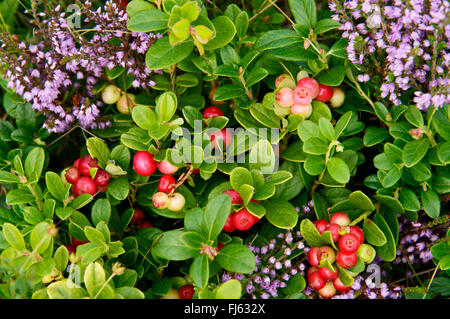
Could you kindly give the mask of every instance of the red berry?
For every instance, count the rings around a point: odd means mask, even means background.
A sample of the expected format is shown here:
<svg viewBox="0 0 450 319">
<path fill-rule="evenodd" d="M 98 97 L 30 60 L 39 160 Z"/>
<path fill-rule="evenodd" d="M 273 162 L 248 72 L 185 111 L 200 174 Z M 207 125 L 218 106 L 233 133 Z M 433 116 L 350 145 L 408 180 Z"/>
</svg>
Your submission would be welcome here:
<svg viewBox="0 0 450 319">
<path fill-rule="evenodd" d="M 336 254 L 333 248 L 332 248 L 328 246 L 323 246 L 322 248 L 321 246 L 317 252 L 317 257 L 319 261 L 319 264 L 322 259 L 327 259 L 332 265 L 336 259 Z"/>
<path fill-rule="evenodd" d="M 336 294 L 336 290 L 333 284 L 333 282 L 329 281 L 320 289 L 318 291 L 319 295 L 323 298 L 325 299 L 329 299 L 335 296 Z"/>
<path fill-rule="evenodd" d="M 327 231 L 327 227 L 329 224 L 329 222 L 323 219 L 317 219 L 319 220 L 315 220 L 313 223 L 316 227 L 316 228 L 319 232 L 321 235 L 326 229 Z"/>
<path fill-rule="evenodd" d="M 302 87 L 306 88 L 310 90 L 312 95 L 312 99 L 314 99 L 318 96 L 319 92 L 319 84 L 317 80 L 308 77 L 304 77 L 297 82 L 297 87 Z"/>
<path fill-rule="evenodd" d="M 307 277 L 313 273 L 318 271 L 318 268 L 314 266 L 310 267 L 307 269 Z"/>
<path fill-rule="evenodd" d="M 335 242 L 339 240 L 340 236 L 340 234 L 339 232 L 341 228 L 342 227 L 337 224 L 330 223 L 327 227 L 326 230 L 330 232 L 332 236 L 332 240 Z"/>
<path fill-rule="evenodd" d="M 133 159 L 133 168 L 135 169 L 136 173 L 142 176 L 150 176 L 155 173 L 157 167 L 157 163 L 156 162 L 153 158 L 153 154 L 152 154 L 147 151 L 140 151 L 135 154 L 135 155 Z"/>
<path fill-rule="evenodd" d="M 349 233 L 356 235 L 359 239 L 360 244 L 363 244 L 364 242 L 364 233 L 362 229 L 360 227 L 356 226 L 350 226 L 349 229 Z"/>
<path fill-rule="evenodd" d="M 198 169 L 193 169 L 192 174 L 199 174 L 200 173 L 200 169 L 196 168 Z"/>
<path fill-rule="evenodd" d="M 223 231 L 226 232 L 232 232 L 236 230 L 236 228 L 234 224 L 234 213 L 231 213 L 228 217 L 223 228 Z"/>
<path fill-rule="evenodd" d="M 146 228 L 153 227 L 153 224 L 149 221 L 143 221 L 139 226 L 140 229 Z"/>
<path fill-rule="evenodd" d="M 348 253 L 343 251 L 339 251 L 336 256 L 336 260 L 337 262 L 342 268 L 349 269 L 355 266 L 358 260 L 358 257 L 356 252 L 354 252 Z"/>
<path fill-rule="evenodd" d="M 332 223 L 337 224 L 341 226 L 345 226 L 349 225 L 351 221 L 347 214 L 344 212 L 338 212 L 334 214 L 333 214 L 330 219 L 330 223 Z"/>
<path fill-rule="evenodd" d="M 94 183 L 98 186 L 103 187 L 108 186 L 110 181 L 110 177 L 109 173 L 102 169 L 98 169 L 98 170 L 94 178 Z"/>
<path fill-rule="evenodd" d="M 240 195 L 236 190 L 232 189 L 229 189 L 224 191 L 221 193 L 228 195 L 231 199 L 231 203 L 236 205 L 240 205 L 244 202 L 243 201 Z"/>
<path fill-rule="evenodd" d="M 204 109 L 203 114 L 203 118 L 205 119 L 210 118 L 214 118 L 218 116 L 224 116 L 224 114 L 221 109 L 215 106 L 211 106 Z"/>
<path fill-rule="evenodd" d="M 106 191 L 108 187 L 107 185 L 105 186 L 98 186 L 97 184 L 97 192 L 99 193 L 104 192 Z"/>
<path fill-rule="evenodd" d="M 194 294 L 194 287 L 191 285 L 185 285 L 181 287 L 180 286 L 179 291 L 180 299 L 192 299 Z"/>
<path fill-rule="evenodd" d="M 308 251 L 307 255 L 307 259 L 309 263 L 313 266 L 317 266 L 319 263 L 318 255 L 319 247 L 313 247 Z"/>
<path fill-rule="evenodd" d="M 97 187 L 92 178 L 88 176 L 81 176 L 75 183 L 73 186 L 73 192 L 74 196 L 78 196 L 85 193 L 91 194 L 93 196 L 95 195 L 97 191 Z"/>
<path fill-rule="evenodd" d="M 302 86 L 297 86 L 294 90 L 294 104 L 297 105 L 307 105 L 311 103 L 313 99 L 313 95 L 310 89 L 306 87 Z"/>
<path fill-rule="evenodd" d="M 96 160 L 92 158 L 89 154 L 88 154 L 83 157 L 80 160 L 78 167 L 80 174 L 86 176 L 90 176 L 90 169 L 93 168 L 99 168 L 99 167 Z"/>
<path fill-rule="evenodd" d="M 225 128 L 221 130 L 215 130 L 215 132 L 209 134 L 210 136 L 211 143 L 213 147 L 213 148 L 218 149 L 220 144 L 223 150 L 225 150 L 227 146 L 231 143 L 232 137 L 232 136 L 228 129 Z M 221 140 L 223 141 L 218 141 Z"/>
<path fill-rule="evenodd" d="M 353 234 L 349 233 L 340 237 L 339 242 L 339 248 L 341 251 L 350 253 L 356 251 L 360 245 L 360 241 L 358 237 Z"/>
<path fill-rule="evenodd" d="M 145 215 L 144 211 L 138 208 L 136 208 L 135 210 L 134 208 L 134 213 L 131 220 L 131 223 L 135 225 L 139 224 L 145 221 Z"/>
<path fill-rule="evenodd" d="M 89 242 L 90 241 L 82 241 L 77 239 L 73 237 L 72 238 L 72 246 L 73 244 L 74 248 L 77 248 L 79 246 Z"/>
<path fill-rule="evenodd" d="M 345 293 L 351 290 L 351 286 L 345 286 L 342 282 L 338 276 L 335 280 L 334 278 L 333 284 L 336 290 L 341 293 Z"/>
<path fill-rule="evenodd" d="M 316 100 L 321 102 L 325 103 L 329 101 L 333 95 L 333 87 L 324 85 L 323 84 L 319 84 L 319 92 L 317 98 L 316 96 Z"/>
<path fill-rule="evenodd" d="M 334 272 L 332 271 L 327 267 L 319 267 L 318 270 L 319 274 L 320 272 L 321 277 L 327 281 L 333 280 L 338 277 L 338 273 L 337 268 Z"/>
<path fill-rule="evenodd" d="M 174 189 L 174 184 L 176 184 L 176 182 L 175 178 L 170 175 L 165 175 L 161 177 L 161 178 L 158 185 L 158 191 L 160 192 L 164 192 L 168 193 Z"/>
<path fill-rule="evenodd" d="M 276 100 L 281 107 L 291 107 L 294 103 L 294 92 L 292 89 L 285 87 L 287 88 L 284 88 L 280 89 L 276 95 Z"/>
<path fill-rule="evenodd" d="M 81 158 L 78 158 L 74 163 L 73 167 L 74 167 L 78 168 L 79 166 L 79 164 L 81 160 Z"/>
<path fill-rule="evenodd" d="M 326 283 L 325 279 L 321 277 L 320 273 L 317 271 L 318 272 L 314 272 L 308 276 L 308 284 L 311 289 L 319 290 L 320 289 L 324 287 Z"/>
<path fill-rule="evenodd" d="M 73 184 L 78 180 L 80 176 L 80 172 L 79 172 L 78 168 L 74 167 L 72 167 L 68 169 L 65 174 L 65 177 L 68 183 Z"/>
<path fill-rule="evenodd" d="M 220 242 L 218 243 L 217 252 L 219 252 L 225 245 L 225 244 Z"/>
<path fill-rule="evenodd" d="M 157 163 L 158 170 L 163 174 L 168 175 L 174 174 L 179 168 L 176 166 L 171 164 L 169 161 L 165 160 Z"/>
<path fill-rule="evenodd" d="M 76 247 L 73 246 L 75 245 L 65 245 L 65 246 L 67 249 L 70 255 L 71 254 L 73 253 L 74 255 L 76 252 Z"/>
<path fill-rule="evenodd" d="M 233 221 L 234 225 L 237 229 L 242 231 L 250 229 L 254 224 L 255 222 L 255 217 L 246 209 L 244 208 L 240 210 L 233 214 Z"/>
</svg>

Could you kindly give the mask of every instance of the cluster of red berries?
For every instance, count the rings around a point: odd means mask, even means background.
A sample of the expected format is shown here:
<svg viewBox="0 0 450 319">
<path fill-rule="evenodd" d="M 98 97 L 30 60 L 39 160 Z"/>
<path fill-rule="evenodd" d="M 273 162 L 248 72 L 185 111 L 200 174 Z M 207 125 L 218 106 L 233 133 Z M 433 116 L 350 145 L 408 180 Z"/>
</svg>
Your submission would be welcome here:
<svg viewBox="0 0 450 319">
<path fill-rule="evenodd" d="M 138 151 L 133 158 L 133 167 L 137 174 L 144 176 L 150 176 L 154 174 L 157 169 L 164 175 L 161 177 L 158 186 L 158 192 L 153 195 L 153 206 L 160 209 L 164 209 L 166 208 L 172 211 L 177 212 L 182 210 L 185 204 L 185 199 L 183 195 L 174 191 L 174 187 L 176 183 L 176 179 L 172 176 L 179 168 L 173 165 L 168 161 L 166 160 L 158 162 L 154 159 L 154 155 L 147 151 Z"/>
<path fill-rule="evenodd" d="M 153 225 L 150 221 L 146 220 L 146 217 L 145 212 L 138 208 L 137 207 L 134 211 L 132 218 L 130 222 L 132 225 L 140 229 L 151 227 L 153 227 Z"/>
<path fill-rule="evenodd" d="M 335 108 L 340 107 L 343 103 L 345 98 L 345 94 L 342 89 L 321 84 L 316 80 L 309 77 L 303 72 L 299 72 L 298 81 L 296 84 L 290 75 L 284 74 L 278 77 L 275 82 L 276 91 L 276 96 L 275 98 L 278 105 L 284 108 L 290 108 L 290 113 L 303 115 L 306 120 L 312 113 L 312 106 L 311 102 L 314 100 L 325 103 L 330 102 L 330 105 Z"/>
<path fill-rule="evenodd" d="M 66 170 L 65 174 L 65 178 L 67 182 L 73 185 L 72 190 L 74 196 L 76 197 L 82 194 L 87 193 L 93 196 L 98 192 L 102 192 L 106 191 L 110 181 L 110 177 L 109 173 L 99 167 L 96 160 L 88 154 L 83 157 L 79 158 L 75 161 L 73 166 Z M 91 169 L 97 169 L 94 178 L 91 177 Z"/>
<path fill-rule="evenodd" d="M 223 231 L 228 232 L 232 232 L 238 230 L 244 231 L 249 229 L 255 224 L 259 221 L 259 218 L 252 214 L 245 208 L 241 208 L 235 212 L 233 210 L 230 214 L 223 228 Z M 229 189 L 222 192 L 228 195 L 231 199 L 232 205 L 242 205 L 243 201 L 239 193 L 233 189 Z M 258 203 L 255 199 L 250 201 Z"/>
<path fill-rule="evenodd" d="M 326 231 L 330 231 L 333 242 L 337 243 L 338 249 L 337 253 L 331 246 L 313 247 L 308 251 L 307 259 L 311 266 L 307 271 L 307 278 L 309 287 L 317 291 L 322 298 L 332 298 L 337 292 L 342 293 L 348 292 L 351 288 L 350 286 L 345 286 L 339 278 L 339 271 L 335 263 L 341 267 L 348 270 L 355 266 L 358 261 L 358 257 L 367 264 L 371 263 L 374 259 L 376 254 L 375 249 L 371 246 L 364 243 L 364 233 L 360 227 L 356 226 L 350 225 L 350 219 L 346 213 L 342 212 L 338 212 L 331 217 L 329 222 L 325 220 L 321 219 L 314 221 L 316 228 L 321 234 Z M 324 258 L 328 260 L 335 270 L 334 271 L 326 267 L 319 266 Z M 347 272 L 352 274 L 351 270 Z"/>
</svg>

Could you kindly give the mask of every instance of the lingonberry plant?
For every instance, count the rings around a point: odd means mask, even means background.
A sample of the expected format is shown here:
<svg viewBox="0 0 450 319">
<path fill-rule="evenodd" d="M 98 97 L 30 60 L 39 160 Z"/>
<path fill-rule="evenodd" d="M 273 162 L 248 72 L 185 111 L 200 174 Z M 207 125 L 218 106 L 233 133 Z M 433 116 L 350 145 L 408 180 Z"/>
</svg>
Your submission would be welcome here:
<svg viewBox="0 0 450 319">
<path fill-rule="evenodd" d="M 217 299 L 441 298 L 450 296 L 450 265 L 448 196 L 450 189 L 449 33 L 450 7 L 448 1 L 337 1 L 291 0 L 284 1 L 112 0 L 63 2 L 53 7 L 52 2 L 7 1 L 0 4 L 0 298 Z"/>
</svg>

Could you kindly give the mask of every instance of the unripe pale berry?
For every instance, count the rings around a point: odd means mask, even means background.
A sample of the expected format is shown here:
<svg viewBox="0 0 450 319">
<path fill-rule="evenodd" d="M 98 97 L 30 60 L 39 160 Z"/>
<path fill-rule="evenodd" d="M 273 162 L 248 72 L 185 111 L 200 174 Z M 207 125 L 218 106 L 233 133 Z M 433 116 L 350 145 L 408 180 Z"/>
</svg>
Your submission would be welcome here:
<svg viewBox="0 0 450 319">
<path fill-rule="evenodd" d="M 351 221 L 347 214 L 343 212 L 338 212 L 334 214 L 333 214 L 330 219 L 330 223 L 332 223 L 337 224 L 341 226 L 345 226 L 349 225 Z"/>
<path fill-rule="evenodd" d="M 171 288 L 166 294 L 161 297 L 161 299 L 180 299 L 180 296 L 178 290 L 174 289 L 176 288 Z"/>
<path fill-rule="evenodd" d="M 91 194 L 93 196 L 95 195 L 97 191 L 97 187 L 92 178 L 88 176 L 81 176 L 75 183 L 73 186 L 73 192 L 74 196 L 78 196 L 85 193 Z"/>
<path fill-rule="evenodd" d="M 297 104 L 296 104 L 291 107 L 291 113 L 294 114 L 298 114 L 302 115 L 304 119 L 306 119 L 310 117 L 313 111 L 311 103 L 305 105 Z"/>
<path fill-rule="evenodd" d="M 296 83 L 295 82 L 289 74 L 283 74 L 279 76 L 278 76 L 275 81 L 275 87 L 276 89 L 285 88 L 289 88 L 293 89 L 296 87 Z"/>
<path fill-rule="evenodd" d="M 227 189 L 229 190 L 225 190 L 221 193 L 228 195 L 231 199 L 231 203 L 235 205 L 240 205 L 244 202 L 243 201 L 240 195 L 236 190 L 232 189 Z"/>
<path fill-rule="evenodd" d="M 319 261 L 319 264 L 322 259 L 326 259 L 332 264 L 335 262 L 336 258 L 336 254 L 333 248 L 332 248 L 328 246 L 323 246 L 319 248 L 317 252 L 317 256 Z"/>
<path fill-rule="evenodd" d="M 297 86 L 294 90 L 294 104 L 297 105 L 306 105 L 311 103 L 313 99 L 313 94 L 309 88 L 304 86 Z"/>
<path fill-rule="evenodd" d="M 203 114 L 203 118 L 205 119 L 210 118 L 214 118 L 218 116 L 223 116 L 224 114 L 221 109 L 215 106 L 211 106 L 204 109 Z"/>
<path fill-rule="evenodd" d="M 312 99 L 314 99 L 318 96 L 319 92 L 319 84 L 317 80 L 307 77 L 300 79 L 297 84 L 297 87 L 303 87 L 308 88 L 311 92 L 312 96 Z"/>
<path fill-rule="evenodd" d="M 134 102 L 135 98 L 135 95 L 130 93 L 126 93 L 121 96 L 117 102 L 116 106 L 118 111 L 123 114 L 130 114 L 135 104 Z"/>
<path fill-rule="evenodd" d="M 180 168 L 176 166 L 171 164 L 168 160 L 164 160 L 157 163 L 158 170 L 163 174 L 168 175 L 174 174 Z"/>
<path fill-rule="evenodd" d="M 357 251 L 357 255 L 367 264 L 368 264 L 372 263 L 376 256 L 376 252 L 374 248 L 371 245 L 362 243 L 364 244 L 361 244 Z"/>
<path fill-rule="evenodd" d="M 154 194 L 152 198 L 153 206 L 153 207 L 161 209 L 164 209 L 168 207 L 169 199 L 168 195 L 166 193 L 162 192 L 158 192 Z"/>
<path fill-rule="evenodd" d="M 112 104 L 117 103 L 121 95 L 121 91 L 117 86 L 110 84 L 111 85 L 107 85 L 102 91 L 101 96 L 104 103 L 108 104 Z"/>
<path fill-rule="evenodd" d="M 318 95 L 315 100 L 325 103 L 329 101 L 333 95 L 333 87 L 320 84 L 319 85 L 319 91 Z"/>
<path fill-rule="evenodd" d="M 278 104 L 282 107 L 291 107 L 294 103 L 294 92 L 292 89 L 288 88 L 283 88 L 279 90 L 276 95 L 276 100 Z"/>
<path fill-rule="evenodd" d="M 335 296 L 336 294 L 336 289 L 334 286 L 332 281 L 328 281 L 321 289 L 318 290 L 319 295 L 323 298 L 325 299 L 329 299 Z"/>
<path fill-rule="evenodd" d="M 155 156 L 147 151 L 140 151 L 135 154 L 135 155 L 133 159 L 133 167 L 137 174 L 143 176 L 150 176 L 155 173 L 157 166 L 157 162 L 152 158 Z"/>
<path fill-rule="evenodd" d="M 168 204 L 167 207 L 170 210 L 176 212 L 178 212 L 182 210 L 185 204 L 185 199 L 183 195 L 179 193 L 173 193 L 169 198 Z"/>
<path fill-rule="evenodd" d="M 330 104 L 333 108 L 337 108 L 341 106 L 344 102 L 345 98 L 345 94 L 343 90 L 338 87 L 334 87 L 333 90 L 333 94 L 330 100 L 329 99 Z"/>
</svg>

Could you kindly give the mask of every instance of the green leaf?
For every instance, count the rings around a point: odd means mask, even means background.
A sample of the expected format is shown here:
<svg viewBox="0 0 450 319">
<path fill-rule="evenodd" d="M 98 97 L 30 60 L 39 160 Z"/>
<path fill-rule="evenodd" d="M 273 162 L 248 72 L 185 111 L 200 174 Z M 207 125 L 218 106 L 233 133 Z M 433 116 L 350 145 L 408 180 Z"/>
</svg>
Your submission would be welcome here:
<svg viewBox="0 0 450 319">
<path fill-rule="evenodd" d="M 317 137 L 313 137 L 304 141 L 303 147 L 303 151 L 306 153 L 314 155 L 322 155 L 327 153 L 328 151 L 328 143 L 321 139 Z"/>
<path fill-rule="evenodd" d="M 368 147 L 371 147 L 380 143 L 384 141 L 390 137 L 389 133 L 387 130 L 380 128 L 371 126 L 367 128 L 367 129 L 363 139 L 364 145 Z"/>
<path fill-rule="evenodd" d="M 300 231 L 304 239 L 305 239 L 309 246 L 313 247 L 317 247 L 327 245 L 327 242 L 323 239 L 321 235 L 313 223 L 308 219 L 303 219 L 300 225 Z"/>
<path fill-rule="evenodd" d="M 325 168 L 325 160 L 323 156 L 321 155 L 311 155 L 306 158 L 306 159 L 304 163 L 304 168 L 307 173 L 312 176 L 315 176 L 320 174 Z"/>
<path fill-rule="evenodd" d="M 297 44 L 301 43 L 301 39 L 295 31 L 287 29 L 281 29 L 279 30 L 272 30 L 265 33 L 261 36 L 257 40 L 254 45 L 254 49 L 258 51 L 262 51 L 280 48 L 284 48 L 290 45 Z"/>
<path fill-rule="evenodd" d="M 10 246 L 19 251 L 23 251 L 26 249 L 25 244 L 25 242 L 22 234 L 21 233 L 15 226 L 10 223 L 3 223 L 2 228 L 3 236 Z"/>
<path fill-rule="evenodd" d="M 203 234 L 210 240 L 214 240 L 219 235 L 223 228 L 231 210 L 231 200 L 228 195 L 222 194 L 209 201 L 205 209 L 202 220 L 202 226 Z"/>
<path fill-rule="evenodd" d="M 247 75 L 246 78 L 246 82 L 245 86 L 248 88 L 261 81 L 270 74 L 269 73 L 266 69 L 265 69 L 261 67 L 256 67 L 252 69 L 251 70 Z"/>
<path fill-rule="evenodd" d="M 267 200 L 263 202 L 263 205 L 266 210 L 266 217 L 269 222 L 275 226 L 279 228 L 286 229 L 290 229 L 294 227 L 297 223 L 298 219 L 298 213 L 293 205 L 291 205 L 288 201 L 284 201 L 277 199 Z"/>
<path fill-rule="evenodd" d="M 344 184 L 349 182 L 350 176 L 350 172 L 348 167 L 346 163 L 341 159 L 337 157 L 333 157 L 328 161 L 327 166 L 327 170 L 331 177 L 338 182 Z"/>
<path fill-rule="evenodd" d="M 320 118 L 319 121 L 319 129 L 321 134 L 330 141 L 333 141 L 335 137 L 335 133 L 334 129 L 332 125 L 328 120 L 324 118 Z"/>
<path fill-rule="evenodd" d="M 337 28 L 341 26 L 342 25 L 338 22 L 330 18 L 326 18 L 318 21 L 318 22 L 314 28 L 315 33 L 318 34 L 324 33 Z"/>
<path fill-rule="evenodd" d="M 63 246 L 58 247 L 54 254 L 55 268 L 59 270 L 60 272 L 64 272 L 67 268 L 68 263 L 69 259 L 69 253 L 66 247 L 67 246 L 61 245 Z"/>
<path fill-rule="evenodd" d="M 415 193 L 411 190 L 407 188 L 402 188 L 401 192 L 400 190 L 399 198 L 398 198 L 401 203 L 406 211 L 411 211 L 415 212 L 419 210 L 420 210 L 420 202 L 418 198 Z"/>
<path fill-rule="evenodd" d="M 266 139 L 260 139 L 256 144 L 250 151 L 249 156 L 249 166 L 251 170 L 259 170 L 263 174 L 271 174 L 274 172 L 276 164 L 276 159 L 274 151 L 272 146 Z"/>
<path fill-rule="evenodd" d="M 229 43 L 234 37 L 236 33 L 236 28 L 232 21 L 226 16 L 218 16 L 212 20 L 215 30 L 215 36 L 204 46 L 205 50 L 214 50 L 223 47 Z"/>
<path fill-rule="evenodd" d="M 365 219 L 363 225 L 364 236 L 366 241 L 370 244 L 374 245 L 375 246 L 382 246 L 386 244 L 387 242 L 386 236 L 384 234 L 379 228 L 373 221 L 369 219 Z"/>
<path fill-rule="evenodd" d="M 36 199 L 29 189 L 25 188 L 20 188 L 18 189 L 13 189 L 9 191 L 8 192 L 6 196 L 6 204 L 11 205 L 17 205 L 31 203 L 35 202 Z"/>
<path fill-rule="evenodd" d="M 161 11 L 157 10 L 147 10 L 139 12 L 132 16 L 130 18 L 127 22 L 127 27 L 130 31 L 139 32 L 148 32 L 166 29 L 168 25 L 169 15 Z"/>
<path fill-rule="evenodd" d="M 209 262 L 208 258 L 206 254 L 201 254 L 203 255 L 196 256 L 191 264 L 189 273 L 195 285 L 196 286 L 200 288 L 205 288 L 208 283 L 209 275 Z"/>
<path fill-rule="evenodd" d="M 238 190 L 242 185 L 247 184 L 253 186 L 254 186 L 252 174 L 245 168 L 243 167 L 238 167 L 234 169 L 233 169 L 230 175 L 230 182 L 233 189 Z"/>
<path fill-rule="evenodd" d="M 223 101 L 228 100 L 242 96 L 245 94 L 245 90 L 242 86 L 229 84 L 226 84 L 221 86 L 215 91 L 214 96 L 214 100 L 219 101 Z"/>
<path fill-rule="evenodd" d="M 201 246 L 203 239 L 197 233 L 191 232 L 185 232 L 178 230 L 173 230 L 165 232 L 161 238 L 152 250 L 154 254 L 162 258 L 169 260 L 186 260 L 195 256 L 199 254 Z"/>
<path fill-rule="evenodd" d="M 127 197 L 129 193 L 130 188 L 127 176 L 120 176 L 120 177 L 113 179 L 112 180 L 108 186 L 107 192 L 113 197 L 118 200 L 125 200 Z"/>
<path fill-rule="evenodd" d="M 345 269 L 338 265 L 337 265 L 339 272 L 338 271 L 339 277 L 339 278 L 344 285 L 346 286 L 350 286 L 353 284 L 354 280 L 354 279 L 351 275 L 348 270 Z"/>
<path fill-rule="evenodd" d="M 111 206 L 108 200 L 106 199 L 98 199 L 94 204 L 92 207 L 92 213 L 91 218 L 94 225 L 97 225 L 100 221 L 104 221 L 107 224 L 109 221 L 111 214 Z"/>
<path fill-rule="evenodd" d="M 26 160 L 24 165 L 25 173 L 29 181 L 36 182 L 38 181 L 41 175 L 43 169 L 45 158 L 45 153 L 43 149 L 39 147 L 35 147 L 27 156 Z"/>
<path fill-rule="evenodd" d="M 349 200 L 352 205 L 356 208 L 358 208 L 362 209 L 366 211 L 371 211 L 375 210 L 375 208 L 372 202 L 367 195 L 360 191 L 353 191 L 349 196 Z"/>
<path fill-rule="evenodd" d="M 386 261 L 389 262 L 394 260 L 396 256 L 396 247 L 394 237 L 388 225 L 385 220 L 381 214 L 378 213 L 374 216 L 374 220 L 373 220 L 378 227 L 384 234 L 387 240 L 386 244 L 379 246 L 375 247 L 378 255 L 379 256 Z"/>
<path fill-rule="evenodd" d="M 134 122 L 141 128 L 145 130 L 148 130 L 153 124 L 157 122 L 156 116 L 152 109 L 150 109 L 150 107 L 142 105 L 136 105 L 132 110 L 131 114 Z"/>
<path fill-rule="evenodd" d="M 166 68 L 178 63 L 185 59 L 192 52 L 194 45 L 192 41 L 186 41 L 176 45 L 172 47 L 169 41 L 167 36 L 157 40 L 154 44 L 152 44 L 146 54 L 146 64 L 149 69 L 153 70 L 157 70 Z"/>
<path fill-rule="evenodd" d="M 156 113 L 161 120 L 165 122 L 168 122 L 172 118 L 176 111 L 177 107 L 177 100 L 176 95 L 172 92 L 165 92 L 160 96 L 158 97 L 157 102 L 156 109 Z"/>
<path fill-rule="evenodd" d="M 301 122 L 297 129 L 297 131 L 298 135 L 303 142 L 313 137 L 315 137 L 319 136 L 320 132 L 319 126 L 315 123 L 309 120 L 308 120 Z"/>
<path fill-rule="evenodd" d="M 20 183 L 20 180 L 18 176 L 9 172 L 4 171 L 0 171 L 0 182 L 1 184 L 5 184 Z"/>
<path fill-rule="evenodd" d="M 243 11 L 239 13 L 235 20 L 235 23 L 237 34 L 240 39 L 244 38 L 248 29 L 249 22 L 249 18 L 247 12 Z"/>
<path fill-rule="evenodd" d="M 437 193 L 433 190 L 429 188 L 425 191 L 421 189 L 421 198 L 424 210 L 426 212 L 428 216 L 434 219 L 435 218 L 439 217 L 440 213 L 441 206 L 440 203 L 440 199 Z"/>
<path fill-rule="evenodd" d="M 255 103 L 250 109 L 250 112 L 255 119 L 262 124 L 267 127 L 272 128 L 279 128 L 280 126 L 280 120 L 278 116 L 271 110 L 269 110 L 259 103 Z"/>
<path fill-rule="evenodd" d="M 289 3 L 292 14 L 294 16 L 295 22 L 299 24 L 304 25 L 310 28 L 314 28 L 317 22 L 317 9 L 316 4 L 314 0 L 289 0 Z"/>
<path fill-rule="evenodd" d="M 430 146 L 430 141 L 426 138 L 421 138 L 423 139 L 411 141 L 406 144 L 403 150 L 403 161 L 406 167 L 411 167 L 418 163 L 426 154 Z"/>
<path fill-rule="evenodd" d="M 96 263 L 90 263 L 87 267 L 84 274 L 84 282 L 87 290 L 91 296 L 94 296 L 97 291 L 98 293 L 98 288 L 102 286 L 105 283 L 106 279 L 105 273 L 102 267 L 99 263 L 95 262 Z"/>
<path fill-rule="evenodd" d="M 421 111 L 417 109 L 414 105 L 411 105 L 405 113 L 405 117 L 407 121 L 416 127 L 420 127 L 424 126 L 424 120 Z"/>
<path fill-rule="evenodd" d="M 383 187 L 388 188 L 395 185 L 401 177 L 402 175 L 402 169 L 398 168 L 397 166 L 393 166 L 387 173 L 381 181 Z"/>
<path fill-rule="evenodd" d="M 32 229 L 30 236 L 30 242 L 32 250 L 38 254 L 42 254 L 48 248 L 52 241 L 52 238 L 48 232 L 49 226 L 50 226 L 47 222 L 42 222 L 38 224 Z"/>
<path fill-rule="evenodd" d="M 239 273 L 246 274 L 253 272 L 256 266 L 256 261 L 255 257 L 249 248 L 241 244 L 232 244 L 228 244 L 222 248 L 216 257 L 215 261 L 223 268 L 228 271 L 233 272 Z"/>
<path fill-rule="evenodd" d="M 92 137 L 87 139 L 87 147 L 90 155 L 94 158 L 98 160 L 98 162 L 99 166 L 103 168 L 106 166 L 110 153 L 109 149 L 105 142 L 104 142 L 98 138 L 94 137 Z"/>
<path fill-rule="evenodd" d="M 242 287 L 241 283 L 237 280 L 235 279 L 231 279 L 226 282 L 221 284 L 217 289 L 217 290 L 215 294 L 215 299 L 240 299 L 242 292 Z"/>
<path fill-rule="evenodd" d="M 323 71 L 318 74 L 317 79 L 321 84 L 331 86 L 339 86 L 342 82 L 344 80 L 345 74 L 345 70 L 343 65 L 338 65 L 326 71 Z"/>
<path fill-rule="evenodd" d="M 46 181 L 46 185 L 50 193 L 57 199 L 63 202 L 65 202 L 64 201 L 68 195 L 69 186 L 64 184 L 59 175 L 53 172 L 47 172 L 45 176 Z"/>
</svg>

